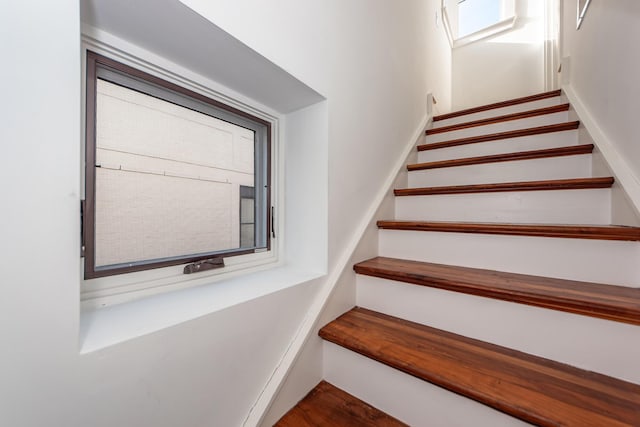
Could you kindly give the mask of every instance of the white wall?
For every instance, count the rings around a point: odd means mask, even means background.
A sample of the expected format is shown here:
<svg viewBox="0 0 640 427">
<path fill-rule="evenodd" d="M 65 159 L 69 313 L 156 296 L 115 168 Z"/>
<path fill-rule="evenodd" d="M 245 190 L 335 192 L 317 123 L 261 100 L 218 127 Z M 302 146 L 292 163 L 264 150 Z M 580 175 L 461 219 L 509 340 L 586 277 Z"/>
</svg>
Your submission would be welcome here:
<svg viewBox="0 0 640 427">
<path fill-rule="evenodd" d="M 426 114 L 426 93 L 433 93 L 438 102 L 434 109 L 438 114 L 451 110 L 451 52 L 440 14 L 440 0 L 414 1 L 392 4 L 383 0 L 348 2 L 333 1 L 321 2 L 282 0 L 266 3 L 258 1 L 244 2 L 225 1 L 222 5 L 198 0 L 182 1 L 327 97 L 329 124 L 329 272 L 346 243 L 353 239 L 358 226 L 401 151 L 412 138 L 411 134 Z M 351 268 L 353 263 L 375 255 L 377 244 L 377 228 L 371 223 L 339 279 L 335 290 L 263 422 L 269 426 L 322 378 L 321 347 L 317 332 L 318 328 L 355 304 L 354 274 Z M 376 217 L 392 216 L 393 197 L 389 196 Z M 256 14 L 242 14 L 250 10 Z"/>
<path fill-rule="evenodd" d="M 0 128 L 4 163 L 0 171 L 0 190 L 3 200 L 0 244 L 2 281 L 0 304 L 0 336 L 3 342 L 0 363 L 0 425 L 21 426 L 235 426 L 241 424 L 299 325 L 319 283 L 290 288 L 149 334 L 82 355 L 79 351 L 79 218 L 81 143 L 81 79 L 78 1 L 50 2 L 40 1 L 5 4 L 0 18 L 3 58 L 11 67 L 2 67 L 4 103 Z M 427 86 L 426 2 L 413 0 L 400 3 L 376 0 L 310 2 L 287 0 L 269 2 L 228 0 L 198 4 L 200 11 L 217 24 L 327 97 L 329 153 L 329 265 L 331 269 L 403 148 L 425 115 Z M 348 289 L 339 297 L 345 307 L 355 298 Z M 154 24 L 140 21 L 141 27 Z"/>
<path fill-rule="evenodd" d="M 236 426 L 242 422 L 304 314 L 305 305 L 315 293 L 315 285 L 293 287 L 244 304 L 91 353 L 80 354 L 79 341 L 80 288 L 79 219 L 81 140 L 80 28 L 78 2 L 41 2 L 6 3 L 0 18 L 3 59 L 12 66 L 2 67 L 3 121 L 0 130 L 3 164 L 0 170 L 0 191 L 3 209 L 0 224 L 0 269 L 1 275 L 0 322 L 0 425 L 15 427 L 72 427 L 209 426 L 213 425 Z M 168 310 L 161 315 L 171 317 L 176 314 Z"/>
<path fill-rule="evenodd" d="M 544 0 L 517 0 L 516 11 L 519 17 L 515 28 L 508 32 L 455 48 L 452 55 L 453 95 L 452 110 L 457 110 L 528 95 L 544 91 Z"/>
<path fill-rule="evenodd" d="M 214 3 L 206 0 L 183 0 L 183 2 L 323 95 L 328 98 L 329 133 L 329 267 L 335 263 L 340 250 L 352 235 L 355 226 L 361 218 L 363 210 L 373 198 L 383 181 L 392 159 L 396 158 L 426 112 L 427 76 L 426 38 L 427 3 L 421 0 L 404 1 L 400 4 L 384 0 L 322 1 L 277 0 L 266 2 L 255 0 L 222 0 Z"/>
<path fill-rule="evenodd" d="M 80 16 L 77 1 L 54 2 L 17 2 L 4 5 L 0 19 L 3 59 L 12 66 L 2 67 L 3 119 L 0 129 L 3 165 L 0 169 L 0 191 L 3 209 L 0 224 L 0 264 L 2 296 L 0 300 L 0 425 L 16 427 L 181 426 L 240 425 L 282 355 L 317 288 L 313 283 L 289 288 L 152 333 L 82 355 L 80 348 L 85 330 L 80 332 L 80 244 L 81 96 Z M 140 318 L 150 313 L 169 319 L 179 315 L 177 308 L 162 310 L 151 302 L 138 313 Z M 127 304 L 112 307 L 114 312 L 127 310 Z M 166 295 L 164 299 L 180 299 L 177 294 Z M 197 287 L 191 292 L 203 296 Z M 135 327 L 124 322 L 123 329 Z"/>
<path fill-rule="evenodd" d="M 638 102 L 640 98 L 640 85 L 637 80 L 640 75 L 640 58 L 637 45 L 640 40 L 640 2 L 632 0 L 619 0 L 612 2 L 592 0 L 580 30 L 576 30 L 576 0 L 563 1 L 562 57 L 570 57 L 570 70 L 569 81 L 572 88 L 609 141 L 628 165 L 635 176 L 636 181 L 640 182 L 640 141 L 637 128 Z"/>
<path fill-rule="evenodd" d="M 433 107 L 434 115 L 443 114 L 452 111 L 452 52 L 445 29 L 441 12 L 441 0 L 427 0 L 427 18 L 426 22 L 427 44 L 427 82 L 429 90 L 433 95 L 437 102 Z"/>
</svg>

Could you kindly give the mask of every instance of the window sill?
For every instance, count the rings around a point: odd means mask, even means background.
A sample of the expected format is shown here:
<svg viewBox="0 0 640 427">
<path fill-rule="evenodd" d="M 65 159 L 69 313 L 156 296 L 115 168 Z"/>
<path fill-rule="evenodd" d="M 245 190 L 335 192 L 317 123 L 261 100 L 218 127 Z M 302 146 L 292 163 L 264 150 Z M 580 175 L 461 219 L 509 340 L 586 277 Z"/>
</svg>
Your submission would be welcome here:
<svg viewBox="0 0 640 427">
<path fill-rule="evenodd" d="M 82 310 L 80 318 L 80 353 L 85 354 L 111 346 L 231 307 L 294 286 L 300 285 L 321 277 L 324 273 L 304 271 L 285 266 L 265 270 L 205 285 L 157 295 L 121 304 L 94 309 Z"/>
<path fill-rule="evenodd" d="M 457 39 L 453 40 L 452 45 L 453 49 L 471 44 L 510 30 L 515 27 L 517 20 L 517 16 L 512 16 L 495 24 L 478 31 Z"/>
<path fill-rule="evenodd" d="M 454 39 L 450 24 L 449 23 L 449 17 L 445 8 L 442 12 L 445 32 L 451 48 L 453 49 L 477 42 L 513 29 L 516 25 L 518 21 L 518 16 L 514 15 L 476 32 Z"/>
</svg>

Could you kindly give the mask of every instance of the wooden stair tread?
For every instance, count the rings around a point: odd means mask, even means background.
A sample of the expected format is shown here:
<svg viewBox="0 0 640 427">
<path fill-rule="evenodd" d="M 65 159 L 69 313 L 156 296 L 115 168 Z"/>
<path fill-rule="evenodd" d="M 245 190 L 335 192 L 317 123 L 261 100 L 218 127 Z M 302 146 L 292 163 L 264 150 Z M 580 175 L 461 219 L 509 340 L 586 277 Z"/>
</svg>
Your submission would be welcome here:
<svg viewBox="0 0 640 427">
<path fill-rule="evenodd" d="M 640 227 L 621 226 L 573 225 L 522 224 L 494 223 L 455 222 L 435 221 L 387 221 L 383 220 L 377 222 L 378 227 L 382 229 L 468 233 L 529 236 L 563 238 L 630 241 L 640 241 Z"/>
<path fill-rule="evenodd" d="M 354 266 L 355 272 L 359 274 L 452 291 L 579 314 L 632 324 L 640 325 L 640 289 L 627 287 L 576 281 L 473 268 L 381 257 L 377 257 L 359 263 Z"/>
<path fill-rule="evenodd" d="M 594 144 L 584 144 L 580 145 L 516 152 L 455 159 L 420 163 L 407 165 L 407 171 L 413 171 L 442 168 L 501 162 L 527 160 L 574 155 L 589 154 L 593 152 Z"/>
<path fill-rule="evenodd" d="M 341 426 L 348 427 L 352 426 L 369 427 L 379 426 L 386 427 L 405 427 L 405 424 L 325 381 L 321 381 L 314 389 L 293 408 L 282 417 L 274 426 L 279 427 L 332 427 Z"/>
<path fill-rule="evenodd" d="M 395 189 L 394 192 L 395 196 L 413 196 L 455 194 L 484 193 L 522 191 L 540 191 L 563 190 L 592 189 L 609 188 L 614 184 L 614 177 L 598 177 L 596 178 L 583 178 L 517 182 L 497 183 L 483 184 L 430 187 Z"/>
<path fill-rule="evenodd" d="M 630 383 L 549 360 L 360 308 L 354 308 L 321 329 L 319 334 L 322 338 L 411 375 L 485 404 L 508 414 L 541 426 L 640 426 L 640 386 Z"/>
<path fill-rule="evenodd" d="M 466 115 L 489 110 L 506 107 L 539 100 L 555 97 L 561 95 L 561 89 L 552 91 L 541 93 L 524 97 L 516 98 L 509 100 L 466 109 L 440 115 L 434 117 L 433 120 L 435 122 Z"/>
<path fill-rule="evenodd" d="M 417 146 L 417 151 L 423 151 L 450 147 L 499 140 L 544 134 L 578 129 L 580 121 L 571 121 L 562 123 L 522 129 L 482 135 L 445 141 L 434 143 L 421 144 Z"/>
<path fill-rule="evenodd" d="M 474 127 L 503 122 L 516 120 L 561 112 L 569 110 L 569 104 L 558 105 L 520 112 L 482 119 L 436 128 L 432 128 L 425 131 L 426 135 L 431 135 Z"/>
</svg>

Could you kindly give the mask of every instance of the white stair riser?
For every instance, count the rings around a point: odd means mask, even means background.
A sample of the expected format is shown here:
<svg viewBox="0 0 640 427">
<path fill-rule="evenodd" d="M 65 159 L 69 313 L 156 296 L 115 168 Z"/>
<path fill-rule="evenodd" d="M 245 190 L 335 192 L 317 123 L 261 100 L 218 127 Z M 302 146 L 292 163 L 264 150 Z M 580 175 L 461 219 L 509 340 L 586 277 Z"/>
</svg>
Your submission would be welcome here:
<svg viewBox="0 0 640 427">
<path fill-rule="evenodd" d="M 409 188 L 493 183 L 544 180 L 580 178 L 591 177 L 592 169 L 592 159 L 591 154 L 585 154 L 525 160 L 510 161 L 461 166 L 449 167 L 412 171 L 408 173 L 408 184 Z"/>
<path fill-rule="evenodd" d="M 432 143 L 455 139 L 495 133 L 509 131 L 519 129 L 555 124 L 568 121 L 569 117 L 567 111 L 561 112 L 502 122 L 478 126 L 457 130 L 444 132 L 431 135 L 427 135 L 427 143 Z"/>
<path fill-rule="evenodd" d="M 500 154 L 515 152 L 554 148 L 577 145 L 578 143 L 578 134 L 577 130 L 569 130 L 571 131 L 553 132 L 555 133 L 528 136 L 480 143 L 474 143 L 465 145 L 422 151 L 418 151 L 418 162 L 427 162 Z"/>
<path fill-rule="evenodd" d="M 640 286 L 640 243 L 636 242 L 541 237 L 442 232 L 409 231 L 394 230 L 379 230 L 379 255 L 389 257 L 518 273 L 636 287 Z"/>
<path fill-rule="evenodd" d="M 395 198 L 396 212 L 394 217 L 398 220 L 435 221 L 507 222 L 516 223 L 565 223 L 600 224 L 605 225 L 611 223 L 611 189 L 590 189 L 586 190 L 525 191 L 507 192 L 417 196 L 404 196 Z"/>
<path fill-rule="evenodd" d="M 530 426 L 524 422 L 472 400 L 453 393 L 344 348 L 326 341 L 323 344 L 323 363 L 325 380 L 381 410 L 412 426 L 483 427 Z"/>
<path fill-rule="evenodd" d="M 493 109 L 476 113 L 466 115 L 445 120 L 434 122 L 434 128 L 435 128 L 472 121 L 499 116 L 543 108 L 561 104 L 563 101 L 561 97 L 557 96 L 558 97 L 549 98 L 511 106 Z"/>
<path fill-rule="evenodd" d="M 640 370 L 636 367 L 640 356 L 640 327 L 627 324 L 503 301 L 361 275 L 357 275 L 357 305 L 390 315 L 469 337 L 492 343 L 633 382 L 640 383 Z"/>
</svg>

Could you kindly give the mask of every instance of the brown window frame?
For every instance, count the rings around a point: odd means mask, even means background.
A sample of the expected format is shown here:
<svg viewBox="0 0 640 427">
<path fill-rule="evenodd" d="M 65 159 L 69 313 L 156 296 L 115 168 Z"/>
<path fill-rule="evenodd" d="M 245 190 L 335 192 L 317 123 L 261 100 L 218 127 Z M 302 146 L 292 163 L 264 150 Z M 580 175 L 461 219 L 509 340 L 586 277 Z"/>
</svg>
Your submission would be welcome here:
<svg viewBox="0 0 640 427">
<path fill-rule="evenodd" d="M 268 121 L 173 83 L 91 51 L 87 51 L 86 71 L 85 156 L 85 199 L 82 203 L 82 251 L 84 259 L 84 279 L 90 279 L 184 264 L 215 258 L 221 258 L 249 254 L 264 250 L 265 247 L 248 249 L 233 249 L 202 254 L 181 256 L 169 259 L 138 261 L 127 266 L 110 267 L 108 266 L 95 268 L 95 219 L 96 181 L 95 177 L 96 159 L 96 84 L 98 77 L 98 67 L 106 68 L 160 88 L 192 99 L 199 102 L 224 111 L 238 117 L 249 120 L 265 127 L 266 152 L 265 157 L 266 178 L 265 218 L 264 230 L 266 240 L 266 250 L 271 250 L 272 226 L 271 183 L 271 162 L 272 124 Z"/>
</svg>

